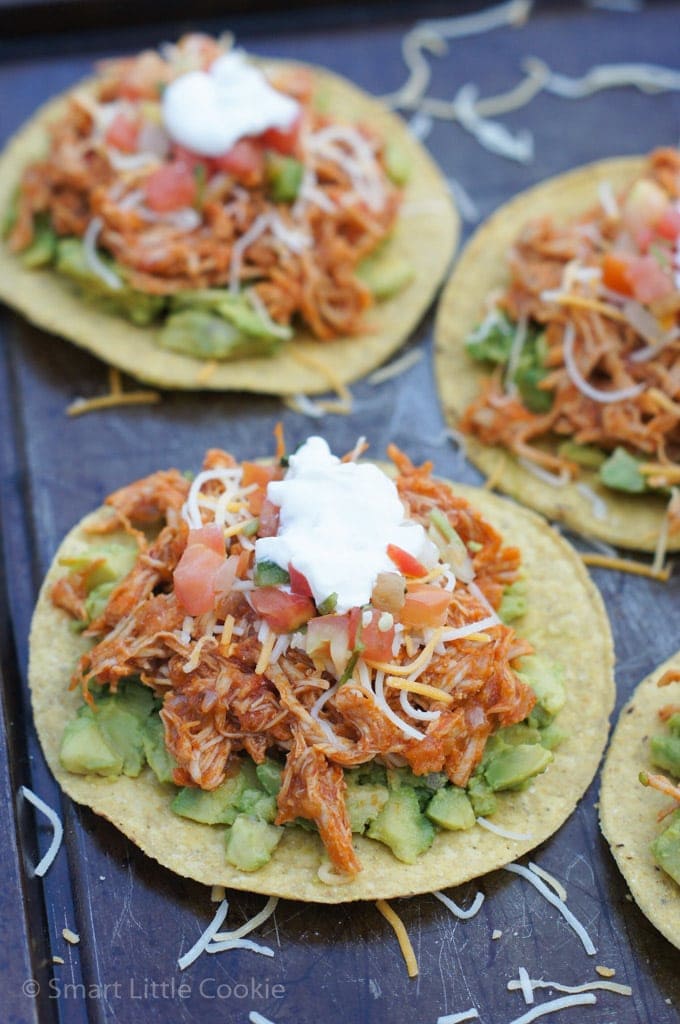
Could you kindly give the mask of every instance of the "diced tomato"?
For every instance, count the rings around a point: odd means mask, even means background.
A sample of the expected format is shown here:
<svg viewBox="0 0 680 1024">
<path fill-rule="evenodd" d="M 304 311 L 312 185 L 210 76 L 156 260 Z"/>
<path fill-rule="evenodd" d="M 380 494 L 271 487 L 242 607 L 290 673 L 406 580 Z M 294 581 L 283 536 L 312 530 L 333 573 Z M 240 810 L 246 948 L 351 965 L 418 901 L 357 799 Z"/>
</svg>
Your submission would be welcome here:
<svg viewBox="0 0 680 1024">
<path fill-rule="evenodd" d="M 387 662 L 392 660 L 392 648 L 395 632 L 393 624 L 386 630 L 380 630 L 379 623 L 383 613 L 374 611 L 370 622 L 362 626 L 360 637 L 360 641 L 363 646 L 362 656 L 368 661 Z"/>
<path fill-rule="evenodd" d="M 141 123 L 128 117 L 122 112 L 115 115 L 105 134 L 105 142 L 126 153 L 136 153 Z"/>
<path fill-rule="evenodd" d="M 266 496 L 266 489 L 269 482 L 277 479 L 281 479 L 282 471 L 280 467 L 272 465 L 266 465 L 244 461 L 242 465 L 243 472 L 242 479 L 242 486 L 248 487 L 256 483 L 257 489 L 248 495 L 248 503 L 251 514 L 255 516 L 260 515 Z"/>
<path fill-rule="evenodd" d="M 296 594 L 289 594 L 275 587 L 259 587 L 250 592 L 250 600 L 255 611 L 275 632 L 288 633 L 294 631 L 314 616 L 315 608 L 313 601 L 309 598 Z"/>
<path fill-rule="evenodd" d="M 680 209 L 673 206 L 669 206 L 656 225 L 656 232 L 663 238 L 674 242 L 680 234 Z"/>
<path fill-rule="evenodd" d="M 655 257 L 650 255 L 631 257 L 630 264 L 630 270 L 633 287 L 633 295 L 635 299 L 644 304 L 648 304 L 666 297 L 672 293 L 674 289 L 670 275 L 666 272 Z"/>
<path fill-rule="evenodd" d="M 185 549 L 173 574 L 174 589 L 179 604 L 191 615 L 199 615 L 209 611 L 213 608 L 215 597 L 215 579 L 224 562 L 224 555 L 202 543 L 192 543 Z"/>
<path fill-rule="evenodd" d="M 245 185 L 254 186 L 260 183 L 264 176 L 265 162 L 264 151 L 253 139 L 242 138 L 226 153 L 212 159 L 211 163 L 214 168 L 232 175 Z"/>
<path fill-rule="evenodd" d="M 405 576 L 414 577 L 421 577 L 427 575 L 427 568 L 412 555 L 398 546 L 393 544 L 387 544 L 387 554 L 390 559 Z"/>
<path fill-rule="evenodd" d="M 304 575 L 295 569 L 293 565 L 289 563 L 288 568 L 290 579 L 290 586 L 293 593 L 312 598 L 313 594 L 308 580 Z"/>
<path fill-rule="evenodd" d="M 302 124 L 302 115 L 300 112 L 289 128 L 285 129 L 279 128 L 271 128 L 267 130 L 259 137 L 261 142 L 265 149 L 271 149 L 283 155 L 290 156 L 294 156 L 298 154 L 301 128 Z"/>
<path fill-rule="evenodd" d="M 277 535 L 279 527 L 279 507 L 273 504 L 269 499 L 265 498 L 263 502 L 259 516 L 258 537 L 269 537 Z"/>
<path fill-rule="evenodd" d="M 632 296 L 633 292 L 633 285 L 630 272 L 629 257 L 611 252 L 607 252 L 603 259 L 602 269 L 604 286 L 623 295 Z"/>
<path fill-rule="evenodd" d="M 437 586 L 424 584 L 410 586 L 407 593 L 404 604 L 399 615 L 400 620 L 403 624 L 418 628 L 434 628 L 444 625 L 447 619 L 448 608 L 451 600 L 451 593 Z"/>
<path fill-rule="evenodd" d="M 196 168 L 202 166 L 206 168 L 207 173 L 210 161 L 208 158 L 178 144 L 173 144 L 172 149 L 172 157 L 174 161 L 183 165 L 192 172 L 192 175 L 195 174 Z"/>
<path fill-rule="evenodd" d="M 213 550 L 224 557 L 225 553 L 225 544 L 223 528 L 216 523 L 212 522 L 196 530 L 190 530 L 187 545 L 201 544 Z"/>
<path fill-rule="evenodd" d="M 163 166 L 149 176 L 145 184 L 145 196 L 147 205 L 153 210 L 160 212 L 165 212 L 193 205 L 197 197 L 197 185 L 192 171 L 184 163 L 177 161 Z"/>
</svg>

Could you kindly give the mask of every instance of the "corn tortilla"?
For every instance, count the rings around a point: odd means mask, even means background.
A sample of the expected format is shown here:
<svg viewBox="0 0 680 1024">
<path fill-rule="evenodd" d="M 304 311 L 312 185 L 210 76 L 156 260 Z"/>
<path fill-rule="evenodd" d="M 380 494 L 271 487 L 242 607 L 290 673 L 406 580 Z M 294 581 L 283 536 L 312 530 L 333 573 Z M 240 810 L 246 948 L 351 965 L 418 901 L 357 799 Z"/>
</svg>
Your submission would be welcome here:
<svg viewBox="0 0 680 1024">
<path fill-rule="evenodd" d="M 655 861 L 649 847 L 664 826 L 657 821 L 657 812 L 669 808 L 669 798 L 650 787 L 644 787 L 639 781 L 639 771 L 649 768 L 649 738 L 664 729 L 658 715 L 658 709 L 674 700 L 670 689 L 657 687 L 657 680 L 670 668 L 680 669 L 680 651 L 641 682 L 622 711 L 605 760 L 600 798 L 600 818 L 602 830 L 633 897 L 645 916 L 672 943 L 680 949 L 680 887 Z"/>
<path fill-rule="evenodd" d="M 378 303 L 365 315 L 366 333 L 323 343 L 301 331 L 275 357 L 221 362 L 211 374 L 202 376 L 207 362 L 162 349 L 154 340 L 154 326 L 138 327 L 123 318 L 102 312 L 81 298 L 68 280 L 50 269 L 29 270 L 0 242 L 0 298 L 41 328 L 64 337 L 138 379 L 163 388 L 229 390 L 281 394 L 328 392 L 332 376 L 345 384 L 363 376 L 382 363 L 403 344 L 428 307 L 455 251 L 460 223 L 443 176 L 423 146 L 409 133 L 404 122 L 378 101 L 342 77 L 321 68 L 312 68 L 317 89 L 332 116 L 367 122 L 387 139 L 395 140 L 411 166 L 411 176 L 405 187 L 400 217 L 384 252 L 409 260 L 415 271 L 412 280 L 396 295 Z M 43 106 L 10 141 L 0 158 L 0 212 L 7 209 L 24 165 L 43 155 L 47 144 L 46 125 L 60 114 L 66 99 L 62 95 Z M 327 375 L 295 358 L 297 352 L 301 358 L 312 357 L 328 367 Z M 275 66 L 277 62 L 266 61 L 264 66 Z"/>
<path fill-rule="evenodd" d="M 177 873 L 201 882 L 313 902 L 330 903 L 411 895 L 459 884 L 506 864 L 544 841 L 566 820 L 593 777 L 604 748 L 614 696 L 612 638 L 601 597 L 574 551 L 540 517 L 502 498 L 458 484 L 455 491 L 467 498 L 501 531 L 506 542 L 521 548 L 527 583 L 528 612 L 516 625 L 518 632 L 532 640 L 538 652 L 564 665 L 567 702 L 557 720 L 569 735 L 557 749 L 554 762 L 523 792 L 502 794 L 493 823 L 531 838 L 518 841 L 499 837 L 478 826 L 466 832 L 441 832 L 431 848 L 412 865 L 398 862 L 386 846 L 357 835 L 354 842 L 364 868 L 350 884 L 326 885 L 316 876 L 324 851 L 319 836 L 297 829 L 287 829 L 271 861 L 255 873 L 240 872 L 224 861 L 224 829 L 192 822 L 169 811 L 172 789 L 159 783 L 148 766 L 136 780 L 122 775 L 114 780 L 70 774 L 61 767 L 58 756 L 62 732 L 82 700 L 79 693 L 68 690 L 68 680 L 88 641 L 72 631 L 70 617 L 50 602 L 50 587 L 63 572 L 58 559 L 90 549 L 94 543 L 83 530 L 88 518 L 72 530 L 62 544 L 42 586 L 31 629 L 29 677 L 36 726 L 49 767 L 66 793 L 111 821 L 147 854 Z"/>
<path fill-rule="evenodd" d="M 597 203 L 598 185 L 607 181 L 616 192 L 625 187 L 645 166 L 641 157 L 604 160 L 561 175 L 522 193 L 501 208 L 475 233 L 463 252 L 442 295 L 435 326 L 435 364 L 437 385 L 447 421 L 455 427 L 466 408 L 478 394 L 489 370 L 466 354 L 464 339 L 484 316 L 485 300 L 493 291 L 507 285 L 506 253 L 527 220 L 550 215 L 557 223 L 567 221 Z M 592 536 L 623 547 L 653 551 L 664 519 L 667 499 L 655 496 L 618 493 L 599 484 L 595 471 L 583 469 L 579 481 L 589 486 L 604 504 L 604 512 L 596 515 L 592 500 L 578 490 L 574 482 L 560 488 L 541 481 L 517 461 L 516 457 L 503 447 L 485 445 L 474 437 L 465 437 L 466 450 L 470 460 L 495 481 L 499 489 L 527 505 L 587 536 Z M 680 550 L 680 535 L 669 539 L 668 550 Z"/>
</svg>

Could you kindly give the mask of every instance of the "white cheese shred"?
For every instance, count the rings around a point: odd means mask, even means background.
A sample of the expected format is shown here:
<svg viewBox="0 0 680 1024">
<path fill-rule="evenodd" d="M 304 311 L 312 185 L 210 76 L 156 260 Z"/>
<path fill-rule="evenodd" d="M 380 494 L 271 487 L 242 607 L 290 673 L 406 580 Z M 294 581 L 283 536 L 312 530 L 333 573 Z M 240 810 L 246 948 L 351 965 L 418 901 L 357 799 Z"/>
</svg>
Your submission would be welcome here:
<svg viewBox="0 0 680 1024">
<path fill-rule="evenodd" d="M 587 954 L 595 955 L 596 949 L 585 928 L 559 897 L 534 873 L 522 865 L 512 863 L 505 866 L 504 870 L 521 876 L 532 884 L 546 900 L 554 906 L 561 914 L 580 939 Z"/>
<path fill-rule="evenodd" d="M 249 1020 L 250 1024 L 275 1024 L 270 1019 L 265 1017 L 257 1011 L 251 1011 L 249 1014 Z"/>
<path fill-rule="evenodd" d="M 407 352 L 403 355 L 375 371 L 367 378 L 369 384 L 374 385 L 378 385 L 395 378 L 406 372 L 422 360 L 424 354 L 422 350 L 414 348 Z"/>
<path fill-rule="evenodd" d="M 56 812 L 30 789 L 22 785 L 19 791 L 22 797 L 27 800 L 47 817 L 53 829 L 53 836 L 50 844 L 46 852 L 34 869 L 34 876 L 43 877 L 57 856 L 63 837 L 63 826 Z"/>
<path fill-rule="evenodd" d="M 104 224 L 100 217 L 94 217 L 89 223 L 83 237 L 83 253 L 90 270 L 112 290 L 120 290 L 123 285 L 119 277 L 103 262 L 98 253 L 96 243 Z"/>
<path fill-rule="evenodd" d="M 472 903 L 468 909 L 464 909 L 440 891 L 434 891 L 433 895 L 441 902 L 458 918 L 464 920 L 472 919 L 478 913 L 484 901 L 484 894 L 478 891 Z"/>
<path fill-rule="evenodd" d="M 480 145 L 490 152 L 524 164 L 530 163 L 534 155 L 533 137 L 529 131 L 521 130 L 514 136 L 502 123 L 481 117 L 478 111 L 478 88 L 471 83 L 466 83 L 458 92 L 452 104 L 459 124 L 473 135 Z"/>
<path fill-rule="evenodd" d="M 571 994 L 578 994 L 593 990 L 606 990 L 624 996 L 632 996 L 632 990 L 630 986 L 608 981 L 595 981 L 573 986 L 542 979 L 538 980 L 529 979 L 528 983 L 532 989 L 552 989 L 556 991 Z M 506 987 L 511 991 L 521 989 L 524 993 L 524 987 L 519 979 L 511 979 Z"/>
<path fill-rule="evenodd" d="M 561 1010 L 577 1006 L 596 1004 L 596 997 L 590 993 L 586 993 L 581 995 L 569 995 L 535 1006 L 520 1017 L 514 1019 L 508 1024 L 530 1024 L 539 1017 L 551 1014 Z"/>
<path fill-rule="evenodd" d="M 533 987 L 528 972 L 525 967 L 521 966 L 519 969 L 519 984 L 524 998 L 527 1005 L 534 1003 Z"/>
<path fill-rule="evenodd" d="M 567 899 L 567 892 L 564 886 L 554 876 L 534 862 L 528 862 L 529 869 L 536 875 L 552 887 L 558 897 L 565 903 Z"/>
<path fill-rule="evenodd" d="M 457 1013 L 440 1016 L 437 1020 L 437 1024 L 463 1024 L 463 1022 L 479 1018 L 479 1014 L 475 1007 L 467 1010 Z"/>
<path fill-rule="evenodd" d="M 180 970 L 184 970 L 192 964 L 205 950 L 223 923 L 227 915 L 229 904 L 225 898 L 220 904 L 217 909 L 213 919 L 191 949 L 176 961 Z"/>
<path fill-rule="evenodd" d="M 215 943 L 239 939 L 253 931 L 271 917 L 275 912 L 278 902 L 278 897 L 272 896 L 268 900 L 262 910 L 236 929 L 221 933 L 215 933 L 212 937 L 211 941 Z"/>
<path fill-rule="evenodd" d="M 485 829 L 503 838 L 518 841 L 525 841 L 533 839 L 533 835 L 529 834 L 519 833 L 504 828 L 490 821 L 484 817 L 477 816 L 476 823 Z"/>
</svg>

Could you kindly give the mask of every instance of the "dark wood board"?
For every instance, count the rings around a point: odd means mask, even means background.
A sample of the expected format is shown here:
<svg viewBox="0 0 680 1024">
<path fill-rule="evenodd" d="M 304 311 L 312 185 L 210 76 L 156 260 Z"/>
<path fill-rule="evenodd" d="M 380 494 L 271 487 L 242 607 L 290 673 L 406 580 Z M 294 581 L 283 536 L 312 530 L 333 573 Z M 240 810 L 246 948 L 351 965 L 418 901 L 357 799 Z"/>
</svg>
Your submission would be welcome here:
<svg viewBox="0 0 680 1024">
<path fill-rule="evenodd" d="M 28 628 L 39 581 L 64 532 L 113 488 L 162 466 L 195 467 L 208 445 L 226 446 L 240 458 L 271 451 L 273 426 L 281 418 L 291 447 L 313 432 L 324 433 L 337 451 L 350 449 L 359 434 L 367 434 L 376 457 L 394 440 L 416 461 L 432 457 L 440 474 L 475 483 L 481 478 L 447 443 L 433 381 L 431 315 L 410 341 L 425 357 L 405 375 L 380 386 L 356 384 L 354 414 L 311 421 L 286 409 L 276 399 L 237 395 L 165 394 L 159 406 L 117 409 L 69 420 L 64 408 L 74 398 L 106 391 L 106 368 L 70 344 L 37 331 L 4 308 L 0 313 L 0 512 L 2 527 L 0 618 L 5 735 L 0 740 L 0 805 L 6 826 L 0 834 L 2 935 L 0 954 L 0 1022 L 27 1022 L 245 1022 L 253 1009 L 281 1024 L 306 1024 L 331 1018 L 371 1024 L 434 1024 L 438 1016 L 476 1006 L 484 1024 L 504 1024 L 525 1012 L 522 998 L 505 987 L 523 964 L 532 975 L 571 984 L 597 978 L 595 964 L 616 968 L 616 980 L 633 985 L 633 999 L 600 992 L 597 1005 L 566 1011 L 556 1019 L 596 1024 L 672 1024 L 679 1019 L 678 955 L 633 905 L 597 826 L 597 780 L 565 826 L 533 856 L 567 885 L 570 907 L 589 929 L 599 953 L 589 958 L 555 910 L 521 880 L 500 870 L 451 894 L 466 906 L 479 888 L 487 896 L 481 913 L 471 921 L 455 921 L 431 895 L 398 903 L 421 965 L 418 980 L 408 980 L 392 931 L 371 904 L 331 908 L 283 902 L 259 935 L 278 955 L 268 960 L 245 951 L 203 958 L 182 975 L 176 959 L 192 945 L 213 914 L 208 890 L 159 868 L 103 821 L 62 798 L 43 761 L 31 721 L 25 685 Z M 426 142 L 447 173 L 465 186 L 484 217 L 518 190 L 587 161 L 678 142 L 680 94 L 644 94 L 626 87 L 574 102 L 543 94 L 503 122 L 533 131 L 537 156 L 526 166 L 487 153 L 459 127 L 437 123 Z M 564 4 L 538 4 L 526 26 L 452 43 L 447 57 L 434 61 L 432 93 L 446 98 L 470 80 L 487 96 L 508 90 L 520 79 L 522 58 L 538 55 L 563 74 L 581 74 L 597 63 L 640 61 L 678 67 L 679 4 L 650 4 L 635 14 Z M 322 13 L 248 15 L 231 21 L 241 43 L 254 51 L 326 64 L 380 95 L 397 87 L 405 76 L 399 48 L 403 32 L 431 9 L 424 3 L 390 16 L 384 6 L 324 8 Z M 40 102 L 84 76 L 96 58 L 174 37 L 189 26 L 185 23 L 0 40 L 0 141 L 8 137 Z M 611 616 L 617 651 L 618 708 L 648 671 L 680 647 L 680 578 L 661 583 L 600 571 L 594 574 Z M 63 814 L 65 846 L 43 882 L 30 877 L 30 865 L 48 842 L 48 832 L 15 797 L 19 784 L 30 785 Z M 262 898 L 232 893 L 229 922 L 238 922 L 262 907 Z M 80 945 L 70 946 L 61 938 L 65 925 L 80 933 Z M 209 29 L 229 27 L 223 19 L 203 24 Z"/>
</svg>

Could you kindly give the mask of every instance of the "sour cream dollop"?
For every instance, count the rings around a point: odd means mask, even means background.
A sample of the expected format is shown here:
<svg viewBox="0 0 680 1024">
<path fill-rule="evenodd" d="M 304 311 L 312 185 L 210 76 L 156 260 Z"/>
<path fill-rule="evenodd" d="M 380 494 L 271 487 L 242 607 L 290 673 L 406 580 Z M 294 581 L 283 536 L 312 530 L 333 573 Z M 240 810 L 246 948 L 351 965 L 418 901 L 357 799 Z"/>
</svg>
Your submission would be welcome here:
<svg viewBox="0 0 680 1024">
<path fill-rule="evenodd" d="M 247 62 L 243 53 L 236 51 L 220 56 L 207 71 L 192 71 L 180 76 L 166 87 L 162 100 L 162 112 L 165 128 L 175 142 L 203 156 L 216 157 L 228 152 L 238 140 L 246 136 L 256 136 L 270 128 L 289 129 L 298 115 L 300 107 L 296 101 L 273 88 L 260 70 Z"/>
<path fill-rule="evenodd" d="M 317 604 L 336 593 L 338 613 L 369 602 L 379 572 L 396 572 L 395 566 L 387 554 L 387 544 L 394 544 L 411 554 L 429 568 L 438 562 L 438 550 L 419 523 L 407 518 L 395 485 L 380 469 L 370 464 L 343 463 L 331 453 L 326 442 L 321 437 L 311 437 L 290 459 L 288 472 L 283 480 L 270 482 L 266 491 L 269 500 L 279 508 L 279 534 L 275 536 L 256 540 L 256 561 L 270 560 L 286 570 L 290 564 L 307 579 Z"/>
</svg>

